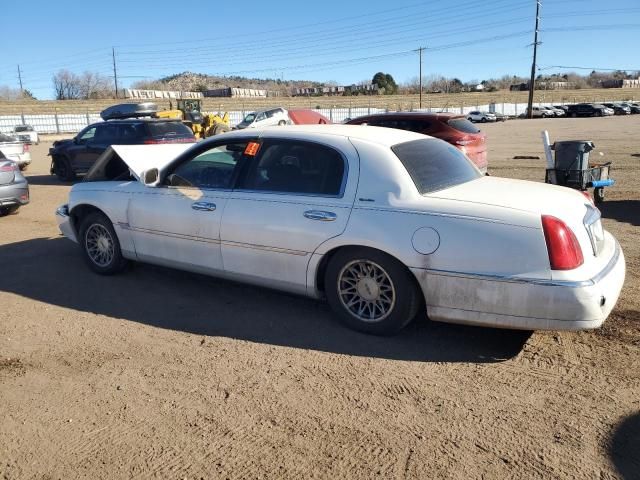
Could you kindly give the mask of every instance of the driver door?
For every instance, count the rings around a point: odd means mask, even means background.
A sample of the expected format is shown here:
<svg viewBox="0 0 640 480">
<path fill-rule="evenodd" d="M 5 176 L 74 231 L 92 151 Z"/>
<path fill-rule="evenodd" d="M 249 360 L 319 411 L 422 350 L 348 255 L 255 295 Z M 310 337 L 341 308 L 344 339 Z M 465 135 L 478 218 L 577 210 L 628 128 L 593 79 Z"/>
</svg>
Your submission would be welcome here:
<svg viewBox="0 0 640 480">
<path fill-rule="evenodd" d="M 152 187 L 139 184 L 139 190 L 132 195 L 128 211 L 128 220 L 138 259 L 158 264 L 204 273 L 214 273 L 223 271 L 220 244 L 220 229 L 221 217 L 230 191 L 239 169 L 246 142 L 234 141 L 195 149 L 191 155 L 162 175 L 160 186 Z"/>
</svg>

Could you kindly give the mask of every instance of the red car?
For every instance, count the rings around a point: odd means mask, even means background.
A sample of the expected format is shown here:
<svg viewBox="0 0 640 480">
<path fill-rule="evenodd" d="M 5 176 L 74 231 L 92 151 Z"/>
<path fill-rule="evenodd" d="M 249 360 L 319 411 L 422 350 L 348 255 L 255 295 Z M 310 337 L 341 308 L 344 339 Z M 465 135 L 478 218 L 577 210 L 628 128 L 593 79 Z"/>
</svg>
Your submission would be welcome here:
<svg viewBox="0 0 640 480">
<path fill-rule="evenodd" d="M 408 130 L 442 139 L 455 146 L 468 156 L 484 174 L 487 170 L 486 135 L 463 115 L 444 113 L 399 112 L 375 114 L 359 117 L 345 123 L 352 125 L 368 124 L 368 125 Z"/>
</svg>

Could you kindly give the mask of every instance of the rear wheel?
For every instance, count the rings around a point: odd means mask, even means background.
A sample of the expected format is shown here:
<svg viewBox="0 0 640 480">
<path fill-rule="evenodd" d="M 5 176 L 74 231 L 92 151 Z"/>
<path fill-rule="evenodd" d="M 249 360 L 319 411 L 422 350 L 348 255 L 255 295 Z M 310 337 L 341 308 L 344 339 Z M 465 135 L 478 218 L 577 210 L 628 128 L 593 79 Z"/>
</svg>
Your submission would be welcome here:
<svg viewBox="0 0 640 480">
<path fill-rule="evenodd" d="M 422 302 L 421 293 L 410 271 L 393 257 L 377 250 L 366 248 L 347 248 L 337 252 L 330 261 L 325 274 L 325 291 L 329 305 L 346 325 L 356 330 L 377 335 L 388 335 L 396 333 L 404 327 L 415 317 Z"/>
<path fill-rule="evenodd" d="M 19 205 L 11 205 L 13 206 L 4 207 L 0 207 L 0 217 L 6 216 L 11 214 L 17 211 L 19 207 Z"/>
<path fill-rule="evenodd" d="M 278 122 L 278 126 L 283 126 L 287 123 L 286 122 L 285 120 L 281 120 Z"/>
<path fill-rule="evenodd" d="M 486 123 L 487 121 L 486 117 L 482 117 L 481 119 L 481 123 Z"/>
<path fill-rule="evenodd" d="M 54 172 L 59 179 L 63 181 L 73 181 L 76 177 L 75 173 L 72 168 L 71 164 L 68 158 L 60 156 L 54 157 Z"/>
<path fill-rule="evenodd" d="M 127 266 L 128 262 L 122 255 L 118 238 L 113 228 L 111 221 L 103 214 L 99 212 L 95 212 L 88 215 L 81 221 L 79 231 L 79 242 L 86 262 L 91 269 L 95 272 L 104 275 L 111 275 L 120 272 Z"/>
</svg>

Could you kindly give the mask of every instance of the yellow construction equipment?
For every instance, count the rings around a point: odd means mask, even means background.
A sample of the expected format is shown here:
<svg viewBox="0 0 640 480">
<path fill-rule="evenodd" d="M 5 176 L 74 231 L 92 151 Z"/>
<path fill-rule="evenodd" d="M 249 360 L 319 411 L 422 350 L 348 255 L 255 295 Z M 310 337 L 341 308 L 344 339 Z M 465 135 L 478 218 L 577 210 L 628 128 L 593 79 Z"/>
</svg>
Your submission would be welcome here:
<svg viewBox="0 0 640 480">
<path fill-rule="evenodd" d="M 225 132 L 230 131 L 229 117 L 228 112 L 215 114 L 202 114 L 202 103 L 200 99 L 178 99 L 176 102 L 176 108 L 175 110 L 170 102 L 170 110 L 160 111 L 154 115 L 158 118 L 166 118 L 179 119 L 192 130 L 195 137 L 199 139 L 208 137 Z"/>
</svg>

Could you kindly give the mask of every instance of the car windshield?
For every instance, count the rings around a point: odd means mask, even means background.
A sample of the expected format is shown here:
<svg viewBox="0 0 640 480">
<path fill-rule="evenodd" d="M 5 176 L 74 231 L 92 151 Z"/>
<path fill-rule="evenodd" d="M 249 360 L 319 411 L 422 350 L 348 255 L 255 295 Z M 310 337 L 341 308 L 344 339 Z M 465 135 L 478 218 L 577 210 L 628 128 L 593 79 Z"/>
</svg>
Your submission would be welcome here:
<svg viewBox="0 0 640 480">
<path fill-rule="evenodd" d="M 468 133 L 479 133 L 480 129 L 471 122 L 463 117 L 458 118 L 454 118 L 450 119 L 445 123 L 451 127 L 461 132 Z M 480 112 L 476 112 L 477 115 Z"/>
<path fill-rule="evenodd" d="M 439 139 L 421 139 L 394 145 L 392 150 L 406 168 L 418 190 L 422 194 L 438 191 L 482 177 L 480 172 L 466 156 L 453 146 Z"/>
<path fill-rule="evenodd" d="M 244 119 L 242 123 L 244 123 L 249 124 L 253 122 L 256 116 L 256 114 L 254 113 L 249 113 Z"/>
</svg>

